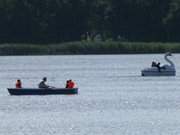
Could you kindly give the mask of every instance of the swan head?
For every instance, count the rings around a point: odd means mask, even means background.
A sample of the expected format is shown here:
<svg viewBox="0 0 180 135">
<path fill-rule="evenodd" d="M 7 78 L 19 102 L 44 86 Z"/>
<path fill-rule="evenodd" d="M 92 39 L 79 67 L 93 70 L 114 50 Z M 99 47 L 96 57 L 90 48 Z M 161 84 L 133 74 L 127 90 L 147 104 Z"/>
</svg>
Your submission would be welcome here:
<svg viewBox="0 0 180 135">
<path fill-rule="evenodd" d="M 170 52 L 168 52 L 164 55 L 167 56 L 172 56 L 172 53 Z"/>
</svg>

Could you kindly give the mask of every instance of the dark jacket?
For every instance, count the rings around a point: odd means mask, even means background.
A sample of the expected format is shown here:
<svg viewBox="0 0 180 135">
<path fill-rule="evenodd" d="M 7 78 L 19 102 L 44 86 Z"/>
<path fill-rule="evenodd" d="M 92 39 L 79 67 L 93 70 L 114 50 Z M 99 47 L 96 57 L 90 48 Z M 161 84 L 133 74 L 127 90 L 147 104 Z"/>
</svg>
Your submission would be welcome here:
<svg viewBox="0 0 180 135">
<path fill-rule="evenodd" d="M 40 88 L 49 88 L 49 86 L 44 83 L 46 82 L 42 81 L 41 81 L 38 86 Z"/>
</svg>

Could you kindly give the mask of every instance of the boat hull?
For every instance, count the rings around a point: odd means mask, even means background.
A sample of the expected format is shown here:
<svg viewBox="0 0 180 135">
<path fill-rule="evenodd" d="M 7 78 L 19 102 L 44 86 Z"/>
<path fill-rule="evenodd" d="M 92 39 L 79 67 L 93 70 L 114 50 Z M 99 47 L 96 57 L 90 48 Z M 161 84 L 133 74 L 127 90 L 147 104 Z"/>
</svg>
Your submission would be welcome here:
<svg viewBox="0 0 180 135">
<path fill-rule="evenodd" d="M 169 71 L 165 72 L 161 72 L 157 71 L 159 72 L 147 71 L 145 71 L 140 73 L 142 74 L 140 75 L 145 76 L 175 76 L 176 74 L 176 72 L 171 71 L 167 72 Z"/>
<path fill-rule="evenodd" d="M 161 69 L 159 72 L 158 68 L 147 68 L 141 71 L 141 73 L 142 76 L 175 76 L 176 74 L 176 73 L 175 69 L 171 68 L 173 69 L 167 69 L 169 70 Z"/>
<path fill-rule="evenodd" d="M 7 88 L 10 95 L 52 95 L 67 94 L 78 94 L 78 88 L 71 88 L 73 89 L 65 88 L 18 88 L 20 89 L 14 88 Z"/>
</svg>

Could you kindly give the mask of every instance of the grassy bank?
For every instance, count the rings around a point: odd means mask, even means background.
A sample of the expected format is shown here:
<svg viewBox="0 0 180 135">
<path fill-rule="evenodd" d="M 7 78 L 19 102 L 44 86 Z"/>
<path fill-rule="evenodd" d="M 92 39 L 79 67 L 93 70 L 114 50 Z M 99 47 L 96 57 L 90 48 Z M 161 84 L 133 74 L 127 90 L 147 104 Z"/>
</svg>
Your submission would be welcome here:
<svg viewBox="0 0 180 135">
<path fill-rule="evenodd" d="M 176 53 L 180 53 L 180 43 L 145 43 L 139 42 L 141 43 L 133 42 L 115 42 L 111 41 L 107 42 L 87 42 L 83 41 L 85 42 L 73 42 L 57 44 L 40 45 L 36 44 L 1 44 L 0 47 L 0 55 L 44 55 L 73 54 L 125 54 L 144 53 L 163 53 L 169 51 Z"/>
</svg>

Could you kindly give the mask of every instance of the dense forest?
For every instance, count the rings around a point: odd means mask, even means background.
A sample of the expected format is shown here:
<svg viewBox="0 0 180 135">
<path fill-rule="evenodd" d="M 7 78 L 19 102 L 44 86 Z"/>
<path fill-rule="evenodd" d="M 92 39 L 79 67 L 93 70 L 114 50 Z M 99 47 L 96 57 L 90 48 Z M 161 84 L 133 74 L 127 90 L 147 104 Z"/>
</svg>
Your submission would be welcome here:
<svg viewBox="0 0 180 135">
<path fill-rule="evenodd" d="M 112 41 L 120 40 L 134 42 L 180 42 L 180 32 L 179 28 L 180 22 L 180 0 L 0 0 L 0 43 L 55 43 L 86 40 L 114 40 Z"/>
</svg>

